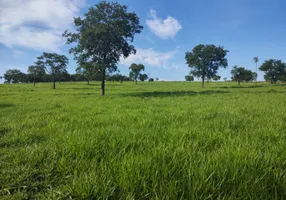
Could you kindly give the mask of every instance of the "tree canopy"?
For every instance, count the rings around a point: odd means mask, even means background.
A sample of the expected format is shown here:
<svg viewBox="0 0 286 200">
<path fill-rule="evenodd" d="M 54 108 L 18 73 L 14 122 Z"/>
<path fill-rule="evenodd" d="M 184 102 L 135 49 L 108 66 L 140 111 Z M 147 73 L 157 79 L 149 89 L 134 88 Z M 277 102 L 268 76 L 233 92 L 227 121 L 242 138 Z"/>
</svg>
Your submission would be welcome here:
<svg viewBox="0 0 286 200">
<path fill-rule="evenodd" d="M 67 38 L 67 43 L 70 44 L 76 42 L 76 46 L 70 49 L 70 53 L 74 54 L 76 60 L 82 60 L 86 62 L 94 62 L 101 72 L 102 90 L 102 95 L 105 95 L 105 88 L 106 70 L 114 71 L 116 64 L 122 56 L 125 58 L 132 54 L 136 53 L 135 47 L 129 43 L 133 42 L 135 34 L 140 33 L 144 27 L 139 24 L 139 18 L 136 13 L 127 11 L 127 6 L 121 5 L 117 2 L 110 2 L 102 1 L 93 7 L 89 8 L 88 12 L 84 14 L 84 17 L 78 17 L 74 19 L 74 24 L 76 27 L 76 32 L 72 33 L 67 31 L 62 35 Z"/>
<path fill-rule="evenodd" d="M 239 86 L 241 82 L 247 82 L 255 80 L 256 74 L 257 73 L 250 71 L 252 70 L 248 70 L 243 67 L 240 67 L 234 66 L 232 70 L 231 69 L 232 78 L 231 76 L 232 80 L 233 81 L 237 81 Z"/>
<path fill-rule="evenodd" d="M 24 73 L 17 69 L 10 69 L 5 72 L 4 77 L 6 83 L 13 83 L 26 82 L 26 77 Z"/>
<path fill-rule="evenodd" d="M 130 71 L 129 76 L 132 80 L 136 82 L 137 85 L 137 81 L 140 75 L 141 71 L 144 71 L 145 70 L 145 66 L 142 64 L 136 64 L 134 63 L 129 67 Z"/>
<path fill-rule="evenodd" d="M 64 55 L 60 55 L 55 53 L 50 53 L 42 52 L 44 53 L 40 56 L 36 58 L 38 59 L 35 63 L 36 65 L 46 69 L 47 72 L 52 75 L 53 79 L 53 89 L 55 89 L 55 85 L 56 77 L 56 75 L 59 79 L 62 72 L 63 73 L 67 72 L 66 70 L 68 62 L 68 58 Z"/>
<path fill-rule="evenodd" d="M 42 76 L 46 74 L 45 69 L 43 66 L 34 65 L 30 65 L 32 66 L 29 66 L 27 71 L 29 72 L 27 73 L 33 76 L 33 83 L 35 87 L 35 85 L 36 77 L 41 75 Z"/>
<path fill-rule="evenodd" d="M 185 58 L 188 65 L 191 69 L 190 74 L 194 76 L 199 77 L 202 79 L 202 89 L 204 86 L 205 79 L 211 79 L 218 73 L 218 69 L 222 67 L 225 68 L 228 66 L 228 62 L 226 58 L 227 52 L 229 52 L 230 51 L 223 49 L 225 48 L 220 46 L 216 47 L 215 45 L 206 45 L 200 44 L 193 48 L 192 52 L 186 52 Z"/>
<path fill-rule="evenodd" d="M 186 81 L 194 81 L 194 77 L 190 75 L 186 75 L 185 78 Z"/>
<path fill-rule="evenodd" d="M 268 60 L 267 60 L 258 68 L 265 73 L 264 77 L 266 81 L 267 80 L 271 81 L 271 83 L 276 83 L 277 81 L 281 81 L 285 82 L 286 80 L 286 63 L 284 63 L 280 60 L 270 59 Z"/>
<path fill-rule="evenodd" d="M 139 80 L 143 82 L 144 81 L 148 80 L 148 75 L 146 74 L 140 74 L 139 76 Z"/>
</svg>

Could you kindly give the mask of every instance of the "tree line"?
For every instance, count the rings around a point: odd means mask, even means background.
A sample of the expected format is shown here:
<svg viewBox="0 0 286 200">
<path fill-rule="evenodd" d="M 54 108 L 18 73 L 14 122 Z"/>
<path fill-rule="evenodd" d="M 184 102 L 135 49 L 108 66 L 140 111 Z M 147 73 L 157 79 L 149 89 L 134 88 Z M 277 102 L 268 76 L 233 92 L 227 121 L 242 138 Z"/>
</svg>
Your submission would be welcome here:
<svg viewBox="0 0 286 200">
<path fill-rule="evenodd" d="M 185 76 L 186 81 L 194 81 L 194 77 L 199 77 L 202 81 L 202 89 L 204 86 L 205 80 L 218 80 L 222 78 L 217 74 L 219 68 L 226 68 L 228 65 L 228 61 L 226 58 L 226 56 L 229 51 L 225 49 L 221 46 L 210 45 L 206 45 L 200 44 L 193 48 L 191 52 L 186 52 L 185 58 L 188 65 L 191 69 L 189 75 Z M 272 83 L 281 82 L 286 82 L 286 63 L 284 63 L 280 60 L 270 59 L 265 61 L 259 68 L 259 70 L 265 72 L 264 79 Z M 243 67 L 233 66 L 231 73 L 232 74 L 231 81 L 237 81 L 239 86 L 241 82 L 257 81 L 257 65 L 259 61 L 258 57 L 254 57 L 253 61 L 256 63 L 256 73 Z"/>
<path fill-rule="evenodd" d="M 6 82 L 46 82 L 53 82 L 54 90 L 56 81 L 81 81 L 85 80 L 88 84 L 92 80 L 101 81 L 101 94 L 105 96 L 105 80 L 123 81 L 132 80 L 137 83 L 137 80 L 145 81 L 149 78 L 149 82 L 155 80 L 140 72 L 145 70 L 144 65 L 133 63 L 130 67 L 130 72 L 129 77 L 121 75 L 118 71 L 117 64 L 121 58 L 126 58 L 130 55 L 136 53 L 136 48 L 132 45 L 135 35 L 141 33 L 143 27 L 140 23 L 139 18 L 135 12 L 127 12 L 127 5 L 122 5 L 117 2 L 110 2 L 102 1 L 94 6 L 89 8 L 88 12 L 82 17 L 78 17 L 74 19 L 75 31 L 71 32 L 67 30 L 61 35 L 66 39 L 66 43 L 74 46 L 70 48 L 69 53 L 73 54 L 78 66 L 75 74 L 69 74 L 67 71 L 68 60 L 66 56 L 53 53 L 48 53 L 44 52 L 41 56 L 37 57 L 37 61 L 33 65 L 28 67 L 28 75 L 18 70 L 9 70 L 3 75 Z M 193 48 L 191 52 L 186 52 L 185 56 L 186 62 L 191 69 L 189 75 L 185 77 L 187 81 L 193 81 L 195 77 L 199 77 L 202 81 L 202 88 L 206 80 L 218 80 L 221 78 L 218 74 L 219 68 L 225 68 L 229 65 L 226 56 L 229 51 L 220 46 L 200 44 Z M 258 69 L 265 72 L 264 78 L 272 83 L 286 80 L 286 64 L 279 60 L 271 59 L 264 62 Z M 233 81 L 242 82 L 252 81 L 257 79 L 257 71 L 253 72 L 242 67 L 234 66 L 231 72 Z M 254 62 L 258 63 L 258 58 L 255 57 Z"/>
</svg>

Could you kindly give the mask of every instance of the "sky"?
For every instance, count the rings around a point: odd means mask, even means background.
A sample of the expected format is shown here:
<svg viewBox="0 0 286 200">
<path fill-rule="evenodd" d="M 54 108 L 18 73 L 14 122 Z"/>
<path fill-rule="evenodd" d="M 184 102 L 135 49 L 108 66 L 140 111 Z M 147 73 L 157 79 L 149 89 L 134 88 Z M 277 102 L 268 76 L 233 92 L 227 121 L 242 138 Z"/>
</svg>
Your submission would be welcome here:
<svg viewBox="0 0 286 200">
<path fill-rule="evenodd" d="M 229 51 L 227 55 L 228 67 L 219 71 L 219 76 L 231 79 L 230 69 L 235 65 L 242 66 L 255 72 L 256 67 L 252 57 L 259 56 L 259 64 L 270 58 L 279 59 L 286 63 L 286 0 L 280 0 L 164 0 L 118 0 L 117 2 L 127 5 L 130 12 L 136 12 L 140 19 L 140 23 L 145 27 L 142 33 L 136 35 L 133 45 L 138 49 L 136 55 L 132 55 L 125 59 L 121 59 L 118 65 L 120 72 L 128 76 L 128 67 L 133 63 L 141 63 L 145 65 L 145 72 L 151 77 L 163 80 L 178 81 L 183 80 L 190 70 L 185 61 L 185 53 L 192 50 L 197 44 L 213 44 L 222 46 Z M 82 16 L 87 12 L 89 7 L 93 6 L 100 1 L 96 0 L 0 0 L 0 76 L 4 74 L 7 69 L 19 69 L 26 74 L 28 66 L 33 64 L 42 52 L 53 52 L 66 55 L 69 59 L 68 71 L 73 74 L 77 65 L 69 51 L 70 46 L 65 43 L 65 39 L 61 35 L 65 30 L 74 31 L 73 21 L 74 17 Z M 258 72 L 258 80 L 263 80 L 263 72 Z"/>
</svg>

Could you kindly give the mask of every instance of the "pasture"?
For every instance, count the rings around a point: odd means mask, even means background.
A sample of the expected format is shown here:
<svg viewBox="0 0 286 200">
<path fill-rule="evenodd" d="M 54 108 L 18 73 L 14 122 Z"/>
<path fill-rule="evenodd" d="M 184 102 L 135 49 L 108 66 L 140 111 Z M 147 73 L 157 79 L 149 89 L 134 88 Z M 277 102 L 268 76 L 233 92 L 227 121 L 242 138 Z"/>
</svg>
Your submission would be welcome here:
<svg viewBox="0 0 286 200">
<path fill-rule="evenodd" d="M 106 83 L 106 96 L 100 96 L 100 85 L 97 81 L 90 84 L 68 82 L 58 84 L 56 90 L 51 90 L 51 84 L 18 84 L 0 84 L 0 199 L 13 199 L 286 199 L 286 84 L 242 83 L 240 88 L 236 83 L 206 83 L 205 88 L 201 90 L 201 83 L 179 82 L 143 82 Z"/>
</svg>

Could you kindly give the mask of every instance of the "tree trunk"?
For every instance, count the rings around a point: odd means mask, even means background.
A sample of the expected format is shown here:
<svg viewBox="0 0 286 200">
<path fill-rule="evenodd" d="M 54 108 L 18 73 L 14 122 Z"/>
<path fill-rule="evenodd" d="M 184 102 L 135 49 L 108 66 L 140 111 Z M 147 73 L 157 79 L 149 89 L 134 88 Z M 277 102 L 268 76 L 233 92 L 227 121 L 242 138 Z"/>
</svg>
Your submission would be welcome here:
<svg viewBox="0 0 286 200">
<path fill-rule="evenodd" d="M 135 81 L 137 85 L 137 78 Z"/>
<path fill-rule="evenodd" d="M 89 80 L 87 80 L 87 85 L 89 85 Z"/>
<path fill-rule="evenodd" d="M 202 88 L 204 88 L 205 78 L 203 75 L 202 80 Z"/>
<path fill-rule="evenodd" d="M 240 86 L 240 81 L 238 81 L 238 86 Z"/>
<path fill-rule="evenodd" d="M 34 77 L 33 84 L 35 88 L 35 72 L 34 74 Z"/>
<path fill-rule="evenodd" d="M 105 94 L 105 77 L 106 79 L 105 75 L 106 77 L 105 69 L 103 70 L 102 79 L 101 87 L 102 91 L 102 96 L 106 95 Z"/>
<path fill-rule="evenodd" d="M 258 76 L 257 69 L 257 61 L 256 63 L 256 85 L 257 83 Z"/>
<path fill-rule="evenodd" d="M 56 82 L 55 77 L 55 75 L 53 75 L 53 89 L 56 89 L 55 82 Z"/>
</svg>

